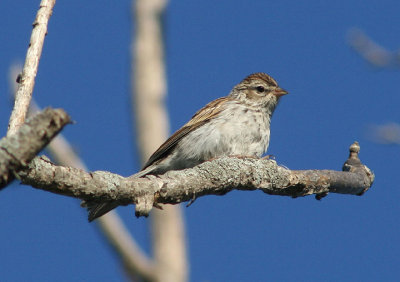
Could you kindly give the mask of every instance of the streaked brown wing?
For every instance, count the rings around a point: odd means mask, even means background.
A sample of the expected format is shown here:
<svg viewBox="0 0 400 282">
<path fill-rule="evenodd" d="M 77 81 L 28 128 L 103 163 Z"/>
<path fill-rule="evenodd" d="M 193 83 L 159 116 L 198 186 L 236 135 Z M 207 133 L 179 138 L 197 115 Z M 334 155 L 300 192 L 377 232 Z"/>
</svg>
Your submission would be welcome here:
<svg viewBox="0 0 400 282">
<path fill-rule="evenodd" d="M 227 97 L 222 97 L 211 102 L 201 109 L 197 111 L 190 121 L 177 131 L 158 148 L 151 156 L 142 169 L 145 169 L 151 165 L 162 160 L 169 154 L 182 138 L 191 132 L 204 124 L 208 122 L 215 116 L 219 114 L 224 108 L 224 104 L 232 99 Z"/>
</svg>

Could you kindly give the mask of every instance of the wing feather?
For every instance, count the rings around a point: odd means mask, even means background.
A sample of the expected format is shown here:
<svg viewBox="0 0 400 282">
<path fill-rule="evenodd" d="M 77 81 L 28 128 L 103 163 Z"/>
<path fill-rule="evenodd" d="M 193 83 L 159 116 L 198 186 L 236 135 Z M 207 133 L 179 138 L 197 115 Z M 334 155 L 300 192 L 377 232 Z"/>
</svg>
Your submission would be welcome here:
<svg viewBox="0 0 400 282">
<path fill-rule="evenodd" d="M 143 170 L 153 164 L 158 163 L 164 159 L 173 149 L 177 145 L 181 139 L 191 132 L 208 122 L 214 117 L 223 111 L 225 107 L 226 102 L 232 100 L 231 98 L 227 97 L 223 97 L 213 101 L 209 103 L 204 107 L 195 113 L 191 120 L 187 123 L 181 128 L 177 131 L 158 148 L 149 159 L 146 163 L 142 169 Z"/>
</svg>

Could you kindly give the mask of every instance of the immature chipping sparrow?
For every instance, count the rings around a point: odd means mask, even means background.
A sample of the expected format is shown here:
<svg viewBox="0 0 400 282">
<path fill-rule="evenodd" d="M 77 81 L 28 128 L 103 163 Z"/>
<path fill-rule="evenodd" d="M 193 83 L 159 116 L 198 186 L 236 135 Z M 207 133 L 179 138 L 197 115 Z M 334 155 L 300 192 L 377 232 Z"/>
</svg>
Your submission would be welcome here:
<svg viewBox="0 0 400 282">
<path fill-rule="evenodd" d="M 248 76 L 231 90 L 228 96 L 217 99 L 209 103 L 195 114 L 190 121 L 177 131 L 155 151 L 141 170 L 133 177 L 140 177 L 150 174 L 155 175 L 162 174 L 170 170 L 179 170 L 193 167 L 209 159 L 224 156 L 239 156 L 260 157 L 267 151 L 270 137 L 270 119 L 281 96 L 289 93 L 279 87 L 276 81 L 266 73 L 256 73 Z M 96 204 L 88 207 L 89 213 L 89 222 L 118 206 L 118 202 L 107 202 L 109 203 Z"/>
</svg>

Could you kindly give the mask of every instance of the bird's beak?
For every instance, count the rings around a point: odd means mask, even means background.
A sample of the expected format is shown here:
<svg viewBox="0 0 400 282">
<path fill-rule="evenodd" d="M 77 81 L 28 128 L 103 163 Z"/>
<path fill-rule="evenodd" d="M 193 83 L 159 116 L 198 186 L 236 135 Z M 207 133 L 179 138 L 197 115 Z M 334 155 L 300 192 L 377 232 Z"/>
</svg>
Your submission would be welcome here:
<svg viewBox="0 0 400 282">
<path fill-rule="evenodd" d="M 279 87 L 277 87 L 277 88 L 273 90 L 274 95 L 278 97 L 280 97 L 289 93 L 285 90 Z"/>
</svg>

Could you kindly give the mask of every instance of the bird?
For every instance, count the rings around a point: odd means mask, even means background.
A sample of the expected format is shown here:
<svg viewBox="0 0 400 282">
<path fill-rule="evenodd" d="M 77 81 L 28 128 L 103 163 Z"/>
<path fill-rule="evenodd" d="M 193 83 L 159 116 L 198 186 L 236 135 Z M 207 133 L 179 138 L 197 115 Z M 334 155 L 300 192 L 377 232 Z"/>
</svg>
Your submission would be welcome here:
<svg viewBox="0 0 400 282">
<path fill-rule="evenodd" d="M 281 97 L 289 93 L 280 87 L 274 78 L 265 73 L 253 73 L 244 78 L 241 82 L 234 86 L 228 95 L 212 101 L 195 113 L 191 119 L 171 136 L 153 153 L 140 171 L 130 177 L 142 177 L 148 175 L 159 175 L 171 170 L 180 170 L 193 167 L 205 161 L 225 156 L 261 157 L 268 149 L 270 138 L 270 124 L 272 115 Z M 87 205 L 89 214 L 88 218 L 90 222 L 120 205 L 115 202 L 96 203 Z"/>
</svg>

